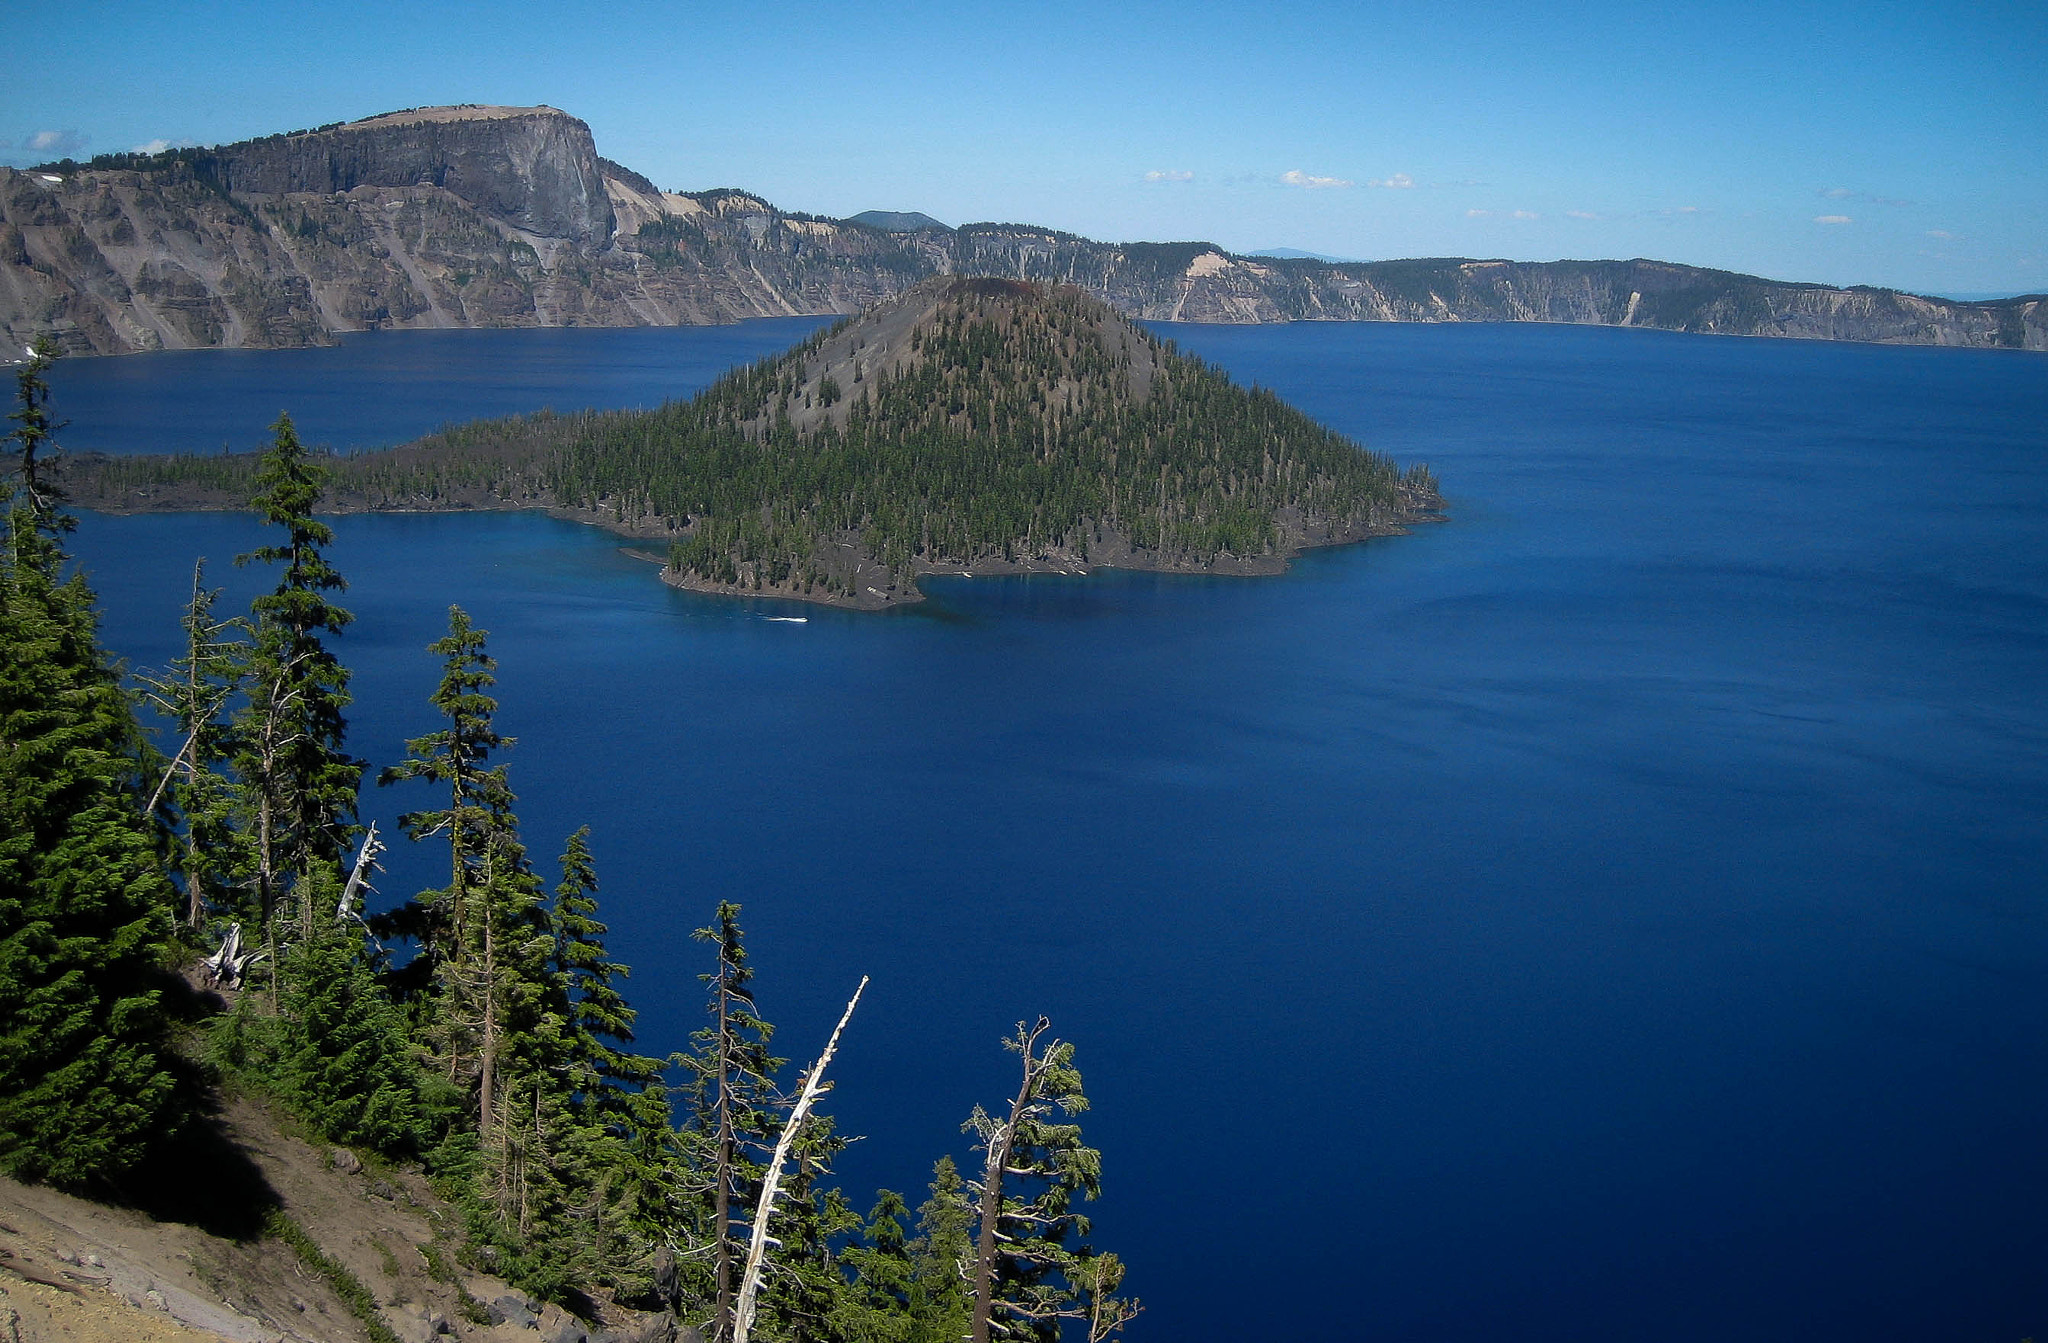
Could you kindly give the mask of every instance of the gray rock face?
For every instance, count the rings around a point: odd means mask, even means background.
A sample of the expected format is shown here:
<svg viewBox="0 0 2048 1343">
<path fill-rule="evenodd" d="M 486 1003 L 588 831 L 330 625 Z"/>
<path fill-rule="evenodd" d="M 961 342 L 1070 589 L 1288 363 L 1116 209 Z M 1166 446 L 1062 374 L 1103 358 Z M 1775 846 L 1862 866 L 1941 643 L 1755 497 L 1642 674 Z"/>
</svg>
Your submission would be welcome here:
<svg viewBox="0 0 2048 1343">
<path fill-rule="evenodd" d="M 72 355 L 199 347 L 286 347 L 328 343 L 337 332 L 385 328 L 694 325 L 768 316 L 852 314 L 938 274 L 975 274 L 1079 285 L 1133 318 L 1213 324 L 1317 320 L 1566 322 L 1747 335 L 2048 350 L 2048 298 L 1965 304 L 1884 290 L 1785 283 L 1650 260 L 1520 262 L 1447 259 L 1354 263 L 1232 255 L 1204 242 L 1110 244 L 1038 227 L 984 224 L 906 231 L 788 214 L 745 192 L 672 193 L 596 155 L 587 125 L 551 108 L 429 108 L 210 150 L 114 160 L 61 176 L 0 168 L 0 343 L 17 348 L 47 333 Z"/>
<path fill-rule="evenodd" d="M 589 1334 L 580 1321 L 557 1305 L 551 1303 L 542 1310 L 536 1323 L 542 1343 L 589 1343 Z"/>
<path fill-rule="evenodd" d="M 434 109 L 387 115 L 335 128 L 240 143 L 216 151 L 219 183 L 232 194 L 279 197 L 295 194 L 336 195 L 367 187 L 404 188 L 435 187 L 522 231 L 567 240 L 584 249 L 600 250 L 611 242 L 614 218 L 590 130 L 584 122 L 550 108 Z"/>
<path fill-rule="evenodd" d="M 486 1312 L 491 1325 L 509 1324 L 516 1328 L 533 1328 L 538 1326 L 539 1321 L 529 1301 L 512 1294 L 505 1294 L 497 1297 L 486 1305 Z"/>
</svg>

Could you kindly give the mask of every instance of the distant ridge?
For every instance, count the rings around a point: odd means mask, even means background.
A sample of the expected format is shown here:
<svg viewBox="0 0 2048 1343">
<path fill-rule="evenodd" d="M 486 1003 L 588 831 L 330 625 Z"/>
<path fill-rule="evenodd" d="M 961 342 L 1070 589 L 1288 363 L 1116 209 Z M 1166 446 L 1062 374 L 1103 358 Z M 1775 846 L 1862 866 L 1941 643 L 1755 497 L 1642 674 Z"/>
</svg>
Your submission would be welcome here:
<svg viewBox="0 0 2048 1343">
<path fill-rule="evenodd" d="M 1361 264 L 1360 259 L 1335 256 L 1285 247 L 1256 250 L 1245 255 L 1285 260 L 1311 260 L 1331 264 Z"/>
<path fill-rule="evenodd" d="M 912 233 L 929 230 L 951 231 L 950 227 L 922 212 L 898 212 L 870 210 L 848 217 L 847 221 L 894 233 Z"/>
<path fill-rule="evenodd" d="M 855 313 L 943 273 L 1074 284 L 1135 320 L 1246 324 L 1295 321 L 1546 322 L 1632 326 L 1703 333 L 2048 351 L 2048 300 L 2035 296 L 1969 303 L 1875 288 L 1792 283 L 1653 260 L 1518 261 L 1441 258 L 1349 263 L 1311 256 L 1237 255 L 1206 241 L 1108 243 L 1025 223 L 967 223 L 952 229 L 920 212 L 869 211 L 845 221 L 788 211 L 742 189 L 675 192 L 597 154 L 587 124 L 550 106 L 413 109 L 223 146 L 111 155 L 0 172 L 0 347 L 17 348 L 47 334 L 69 355 L 189 348 L 274 348 L 330 343 L 338 332 L 381 329 L 712 324 L 758 317 Z"/>
</svg>

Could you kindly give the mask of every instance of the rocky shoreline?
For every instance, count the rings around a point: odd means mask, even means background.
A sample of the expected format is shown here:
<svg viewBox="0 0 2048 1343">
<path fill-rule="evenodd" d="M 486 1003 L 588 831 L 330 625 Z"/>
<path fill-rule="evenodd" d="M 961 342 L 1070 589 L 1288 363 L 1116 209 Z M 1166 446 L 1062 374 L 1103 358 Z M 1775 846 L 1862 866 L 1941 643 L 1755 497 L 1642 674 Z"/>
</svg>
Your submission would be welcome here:
<svg viewBox="0 0 2048 1343">
<path fill-rule="evenodd" d="M 1447 520 L 1441 512 L 1414 511 L 1394 521 L 1363 524 L 1313 539 L 1305 537 L 1275 552 L 1246 556 L 1222 555 L 1207 561 L 1187 560 L 1134 549 L 1116 539 L 1092 548 L 1088 559 L 1064 550 L 1051 550 L 1035 558 L 1006 560 L 996 557 L 968 563 L 921 560 L 914 563 L 910 585 L 901 585 L 887 567 L 864 559 L 855 570 L 856 585 L 853 597 L 789 583 L 755 585 L 711 582 L 695 574 L 677 574 L 664 563 L 660 580 L 673 587 L 707 595 L 781 599 L 852 610 L 877 611 L 916 605 L 929 599 L 914 581 L 924 577 L 1006 577 L 1036 575 L 1087 576 L 1102 568 L 1190 575 L 1257 577 L 1283 575 L 1302 552 L 1406 534 L 1410 526 Z"/>
<path fill-rule="evenodd" d="M 1284 574 L 1303 551 L 1405 534 L 1411 526 L 1447 520 L 1440 510 L 1412 510 L 1393 520 L 1374 521 L 1312 536 L 1304 534 L 1271 553 L 1246 556 L 1223 555 L 1201 563 L 1134 549 L 1117 537 L 1106 535 L 1087 557 L 1057 549 L 1029 559 L 986 558 L 975 562 L 916 561 L 909 585 L 847 541 L 845 559 L 856 582 L 853 597 L 820 589 L 807 591 L 795 583 L 719 583 L 670 570 L 665 555 L 628 543 L 620 548 L 632 556 L 660 566 L 659 581 L 681 590 L 712 596 L 789 600 L 848 610 L 878 611 L 911 606 L 927 600 L 914 579 L 927 576 L 1000 577 L 1042 574 L 1084 576 L 1102 568 L 1197 575 L 1254 577 Z M 627 543 L 666 542 L 679 535 L 660 520 L 622 521 L 603 509 L 571 508 L 535 500 L 515 500 L 486 495 L 442 505 L 375 505 L 345 494 L 322 502 L 321 516 L 342 517 L 364 514 L 450 515 L 469 513 L 533 512 L 605 531 Z M 194 488 L 153 492 L 145 500 L 92 498 L 75 500 L 79 507 L 115 516 L 168 512 L 246 512 L 246 502 Z"/>
</svg>

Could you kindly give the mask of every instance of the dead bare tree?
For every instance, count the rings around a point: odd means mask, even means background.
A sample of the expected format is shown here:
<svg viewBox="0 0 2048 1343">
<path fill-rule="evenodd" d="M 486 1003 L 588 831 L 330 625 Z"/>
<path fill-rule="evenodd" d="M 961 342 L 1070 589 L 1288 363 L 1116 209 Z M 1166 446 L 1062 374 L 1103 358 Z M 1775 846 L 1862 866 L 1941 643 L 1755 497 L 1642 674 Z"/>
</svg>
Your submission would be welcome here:
<svg viewBox="0 0 2048 1343">
<path fill-rule="evenodd" d="M 841 1036 L 870 980 L 864 974 L 816 1064 L 805 1075 L 796 1104 L 786 1120 L 771 1157 L 755 1211 L 750 1244 L 735 1308 L 733 1343 L 747 1343 L 753 1322 L 767 1247 L 774 1242 L 767 1230 L 780 1190 L 783 1171 L 792 1144 L 802 1128 L 815 1101 L 830 1087 L 822 1078 L 835 1053 Z"/>
<path fill-rule="evenodd" d="M 289 812 L 290 775 L 287 762 L 290 750 L 306 737 L 295 729 L 293 708 L 301 697 L 288 671 L 296 659 L 289 657 L 256 677 L 240 737 L 241 751 L 236 762 L 247 805 L 253 813 L 256 894 L 271 972 L 270 1005 L 273 1012 L 277 1009 L 279 958 L 277 908 L 280 891 L 280 821 Z"/>
</svg>

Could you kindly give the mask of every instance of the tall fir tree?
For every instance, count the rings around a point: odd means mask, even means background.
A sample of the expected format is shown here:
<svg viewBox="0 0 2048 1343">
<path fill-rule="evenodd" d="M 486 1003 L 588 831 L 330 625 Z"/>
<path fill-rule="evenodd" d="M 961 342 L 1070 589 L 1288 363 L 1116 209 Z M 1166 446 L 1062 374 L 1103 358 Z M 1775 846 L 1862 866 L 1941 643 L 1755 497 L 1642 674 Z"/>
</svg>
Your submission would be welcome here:
<svg viewBox="0 0 2048 1343">
<path fill-rule="evenodd" d="M 423 893 L 410 931 L 421 938 L 430 957 L 444 957 L 467 940 L 468 892 L 480 868 L 489 819 L 489 792 L 495 787 L 488 762 L 492 754 L 516 743 L 495 730 L 496 701 L 489 693 L 495 682 L 496 661 L 486 652 L 487 632 L 476 627 L 462 607 L 450 605 L 448 634 L 427 647 L 443 660 L 443 676 L 429 701 L 446 719 L 446 726 L 407 742 L 407 759 L 381 772 L 380 786 L 418 779 L 446 788 L 448 804 L 402 814 L 400 823 L 415 841 L 445 832 L 450 850 L 450 883 L 444 891 Z"/>
<path fill-rule="evenodd" d="M 544 1179 L 555 1192 L 554 1244 L 589 1279 L 640 1293 L 651 1287 L 654 1249 L 673 1220 L 676 1150 L 661 1061 L 631 1052 L 635 1014 L 616 983 L 628 970 L 610 958 L 603 940 L 608 928 L 598 919 L 597 874 L 585 826 L 571 834 L 560 857 L 561 878 L 548 911 L 552 950 L 547 982 L 551 997 L 528 1069 L 536 1102 L 531 1145 L 534 1157 L 546 1163 Z"/>
<path fill-rule="evenodd" d="M 430 700 L 446 725 L 409 741 L 407 759 L 381 773 L 379 783 L 425 782 L 445 790 L 446 803 L 402 814 L 399 822 L 416 842 L 445 835 L 449 848 L 449 886 L 423 892 L 378 927 L 419 938 L 423 951 L 398 981 L 410 1002 L 416 1029 L 434 1053 L 436 1069 L 464 1090 L 474 1119 L 467 1169 L 472 1180 L 472 1226 L 500 1255 L 501 1268 L 531 1290 L 554 1296 L 591 1261 L 573 1235 L 590 1146 L 583 1140 L 573 1079 L 579 1035 L 556 922 L 520 837 L 506 766 L 487 764 L 492 754 L 514 743 L 495 729 L 494 670 L 486 636 L 460 607 L 450 607 L 448 635 L 428 646 L 443 661 L 443 676 Z M 610 970 L 599 943 L 585 970 L 608 985 Z M 619 1000 L 607 1005 L 622 1029 L 630 1025 L 631 1011 Z M 580 875 L 594 885 L 586 851 Z"/>
<path fill-rule="evenodd" d="M 709 1269 L 710 1343 L 727 1343 L 733 1336 L 735 1295 L 746 1250 L 741 1229 L 759 1191 L 761 1156 L 772 1145 L 778 1101 L 773 1079 L 786 1060 L 772 1056 L 768 1047 L 774 1028 L 758 1015 L 750 985 L 752 974 L 735 903 L 720 902 L 711 925 L 697 930 L 693 936 L 716 947 L 717 969 L 700 977 L 710 988 L 707 1010 L 711 1022 L 692 1036 L 694 1049 L 684 1062 L 691 1075 L 688 1090 L 696 1163 L 706 1185 L 706 1219 L 699 1236 L 706 1249 Z"/>
<path fill-rule="evenodd" d="M 282 529 L 282 541 L 238 557 L 236 563 L 262 562 L 282 566 L 275 589 L 251 602 L 256 634 L 251 647 L 249 705 L 238 728 L 242 746 L 235 763 L 246 793 L 255 836 L 259 903 L 276 966 L 277 923 L 287 886 L 298 893 L 295 924 L 310 931 L 315 925 L 310 875 L 316 862 L 341 863 L 351 837 L 363 764 L 345 752 L 349 673 L 329 644 L 354 618 L 330 598 L 348 585 L 323 552 L 334 541 L 332 529 L 314 515 L 328 473 L 302 447 L 288 413 L 272 425 L 273 441 L 262 455 L 251 505 L 264 523 Z"/>
<path fill-rule="evenodd" d="M 951 1155 L 936 1162 L 927 1200 L 919 1209 L 918 1236 L 909 1248 L 912 1265 L 911 1315 L 920 1323 L 919 1337 L 927 1343 L 956 1343 L 969 1332 L 972 1298 L 970 1287 L 974 1258 L 974 1219 L 966 1185 Z"/>
<path fill-rule="evenodd" d="M 76 520 L 61 510 L 65 495 L 51 477 L 60 457 L 54 434 L 65 425 L 53 419 L 48 408 L 51 396 L 47 373 L 59 354 L 53 341 L 45 334 L 30 346 L 27 359 L 16 368 L 15 406 L 8 418 L 17 426 L 8 433 L 9 475 L 13 477 L 9 498 L 10 515 L 17 508 L 24 513 L 30 534 L 54 538 L 75 529 Z"/>
<path fill-rule="evenodd" d="M 579 1115 L 600 1126 L 630 1123 L 631 1097 L 662 1071 L 662 1061 L 631 1052 L 636 1014 L 616 982 L 628 976 L 629 968 L 612 959 L 603 941 L 608 927 L 598 919 L 597 876 L 588 844 L 589 829 L 586 825 L 570 835 L 559 861 L 562 873 L 550 911 L 554 944 L 554 971 L 567 1005 L 566 1055 L 569 1079 Z"/>
<path fill-rule="evenodd" d="M 174 891 L 163 871 L 140 794 L 141 741 L 130 702 L 98 640 L 92 594 L 80 576 L 63 577 L 66 557 L 57 539 L 71 527 L 44 472 L 52 456 L 46 373 L 54 351 L 41 342 L 19 371 L 4 555 L 0 555 L 0 1167 L 21 1178 L 78 1186 L 116 1182 L 178 1119 L 176 1082 L 167 1064 L 166 1028 L 154 979 L 169 951 Z"/>
<path fill-rule="evenodd" d="M 1082 1143 L 1080 1125 L 1069 1121 L 1088 1107 L 1072 1044 L 1054 1039 L 1040 1045 L 1050 1023 L 1042 1016 L 1032 1025 L 1021 1024 L 1004 1045 L 1020 1057 L 1022 1077 L 1017 1095 L 1000 1118 L 976 1107 L 965 1128 L 975 1134 L 984 1159 L 981 1180 L 970 1183 L 977 1222 L 970 1335 L 974 1343 L 998 1339 L 1057 1343 L 1062 1320 L 1118 1316 L 1114 1328 L 1136 1308 L 1093 1308 L 1089 1293 L 1103 1288 L 1104 1273 L 1088 1271 L 1093 1252 L 1070 1241 L 1088 1233 L 1089 1221 L 1074 1209 L 1075 1201 L 1099 1194 L 1100 1153 Z M 1122 1280 L 1119 1265 L 1107 1290 Z"/>
<path fill-rule="evenodd" d="M 178 867 L 185 887 L 185 919 L 188 926 L 198 930 L 209 908 L 227 908 L 247 874 L 242 833 L 234 827 L 234 788 L 223 771 L 233 749 L 225 710 L 243 686 L 246 620 L 216 620 L 212 613 L 221 591 L 204 587 L 204 559 L 195 563 L 192 594 L 181 625 L 186 637 L 185 651 L 161 674 L 140 676 L 148 702 L 175 727 L 181 743 L 154 790 L 170 797 L 186 828 Z"/>
</svg>

